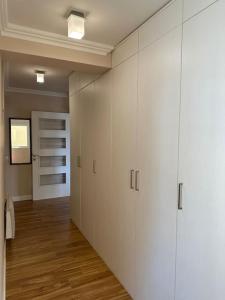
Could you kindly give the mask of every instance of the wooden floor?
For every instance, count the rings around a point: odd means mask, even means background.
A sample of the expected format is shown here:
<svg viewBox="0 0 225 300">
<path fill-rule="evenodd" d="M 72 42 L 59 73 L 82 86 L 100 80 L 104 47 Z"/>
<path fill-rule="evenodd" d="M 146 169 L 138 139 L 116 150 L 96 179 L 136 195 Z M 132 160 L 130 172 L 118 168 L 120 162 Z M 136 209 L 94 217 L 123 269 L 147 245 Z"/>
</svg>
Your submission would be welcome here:
<svg viewBox="0 0 225 300">
<path fill-rule="evenodd" d="M 30 299 L 42 300 L 51 299 L 58 300 L 56 299 L 99 300 L 115 299 L 126 300 L 131 299 L 126 292 L 96 253 L 74 225 L 70 222 L 69 215 L 69 203 L 68 199 L 56 199 L 35 202 L 29 201 L 19 202 L 15 204 L 16 218 L 16 239 L 7 243 L 7 299 L 23 300 Z"/>
</svg>

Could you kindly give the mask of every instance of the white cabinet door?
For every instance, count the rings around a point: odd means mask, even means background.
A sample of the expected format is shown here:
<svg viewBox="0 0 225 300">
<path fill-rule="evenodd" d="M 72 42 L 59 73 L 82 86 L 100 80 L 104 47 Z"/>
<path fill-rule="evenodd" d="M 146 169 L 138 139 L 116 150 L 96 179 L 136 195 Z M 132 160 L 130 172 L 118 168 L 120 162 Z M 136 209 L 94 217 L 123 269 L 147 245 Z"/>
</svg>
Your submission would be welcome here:
<svg viewBox="0 0 225 300">
<path fill-rule="evenodd" d="M 32 155 L 33 163 L 32 161 L 33 179 L 33 200 L 37 200 L 70 196 L 70 137 L 69 114 L 65 113 L 39 112 L 34 111 L 32 114 Z"/>
<path fill-rule="evenodd" d="M 94 108 L 93 110 L 94 118 L 94 158 L 96 162 L 95 165 L 95 186 L 96 192 L 95 203 L 95 222 L 94 241 L 94 245 L 98 252 L 105 261 L 110 265 L 113 246 L 110 236 L 111 229 L 108 221 L 110 212 L 111 194 L 111 112 L 112 72 L 108 72 L 99 79 L 95 84 Z"/>
<path fill-rule="evenodd" d="M 224 32 L 225 24 L 224 14 L 225 10 L 225 1 L 219 1 L 203 13 L 192 19 L 184 25 L 183 66 L 182 101 L 180 144 L 180 161 L 179 180 L 184 183 L 183 194 L 183 210 L 179 211 L 178 222 L 178 250 L 177 269 L 176 300 L 225 300 L 225 294 L 225 36 Z"/>
<path fill-rule="evenodd" d="M 88 87 L 81 91 L 80 95 L 81 107 L 81 167 L 82 165 L 81 174 L 81 227 L 82 231 L 89 242 L 93 245 L 94 241 L 95 208 L 95 176 L 93 168 L 94 154 L 94 125 L 95 121 L 93 112 L 94 108 L 94 84 L 90 84 Z"/>
<path fill-rule="evenodd" d="M 138 168 L 140 171 L 140 189 L 136 207 L 136 273 L 137 293 L 135 299 L 140 300 L 174 300 L 175 268 L 176 246 L 177 189 L 178 147 L 180 92 L 181 52 L 181 28 L 177 28 L 152 45 L 140 52 L 139 81 L 138 151 Z"/>
<path fill-rule="evenodd" d="M 81 159 L 80 161 L 81 153 L 80 149 L 81 147 L 81 103 L 79 93 L 75 93 L 72 95 L 70 95 L 70 120 L 71 136 L 70 134 L 71 142 L 71 198 L 70 196 L 71 202 L 71 217 L 74 223 L 80 228 L 81 224 L 81 216 L 80 218 L 81 212 Z"/>
<path fill-rule="evenodd" d="M 108 216 L 111 229 L 111 238 L 113 246 L 112 253 L 112 259 L 111 268 L 132 296 L 134 295 L 135 281 L 134 275 L 135 273 L 135 257 L 134 253 L 135 241 L 135 200 L 136 194 L 134 190 L 130 189 L 130 170 L 136 168 L 136 128 L 137 106 L 137 57 L 136 55 L 131 58 L 114 69 L 113 70 L 113 86 L 112 109 L 112 201 Z"/>
</svg>

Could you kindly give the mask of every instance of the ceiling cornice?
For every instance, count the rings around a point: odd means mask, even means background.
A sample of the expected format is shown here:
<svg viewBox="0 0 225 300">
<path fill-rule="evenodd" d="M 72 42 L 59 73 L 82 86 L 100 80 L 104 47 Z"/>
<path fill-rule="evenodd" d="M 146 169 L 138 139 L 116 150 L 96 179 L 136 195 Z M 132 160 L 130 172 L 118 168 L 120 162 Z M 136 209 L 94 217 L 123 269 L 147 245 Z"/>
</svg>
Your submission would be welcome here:
<svg viewBox="0 0 225 300">
<path fill-rule="evenodd" d="M 45 31 L 38 30 L 31 28 L 14 24 L 9 22 L 8 17 L 8 11 L 7 0 L 0 0 L 0 32 L 2 36 L 14 38 L 51 45 L 66 48 L 84 52 L 92 53 L 100 55 L 106 55 L 112 52 L 114 48 L 113 46 L 94 42 L 86 40 L 77 40 L 75 41 L 63 35 L 52 33 Z"/>
<path fill-rule="evenodd" d="M 67 93 L 63 93 L 50 91 L 40 90 L 32 89 L 28 89 L 13 87 L 7 86 L 4 91 L 7 93 L 15 93 L 28 94 L 37 95 L 46 96 L 62 98 L 68 98 L 68 94 Z"/>
</svg>

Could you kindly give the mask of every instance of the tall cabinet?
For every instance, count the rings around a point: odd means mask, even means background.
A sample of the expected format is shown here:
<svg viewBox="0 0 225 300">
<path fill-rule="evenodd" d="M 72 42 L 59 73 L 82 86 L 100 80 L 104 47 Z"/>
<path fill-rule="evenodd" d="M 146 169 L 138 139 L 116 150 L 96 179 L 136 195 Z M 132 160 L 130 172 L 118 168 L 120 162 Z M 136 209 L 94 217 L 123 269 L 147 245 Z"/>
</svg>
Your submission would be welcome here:
<svg viewBox="0 0 225 300">
<path fill-rule="evenodd" d="M 136 168 L 136 157 L 137 105 L 137 76 L 138 60 L 137 55 L 135 55 L 119 65 L 112 70 L 112 89 L 112 154 L 112 200 L 109 213 L 110 221 L 112 225 L 113 256 L 112 261 L 112 269 L 133 297 L 134 296 L 135 284 L 135 204 L 136 194 L 134 190 L 131 186 L 131 176 L 134 176 L 134 171 Z"/>
<path fill-rule="evenodd" d="M 221 300 L 225 299 L 225 37 L 224 33 L 225 23 L 225 1 L 219 1 L 184 24 L 183 47 L 182 96 L 181 117 L 180 146 L 179 182 L 183 183 L 183 210 L 179 210 L 178 221 L 178 242 L 176 300 Z"/>
<path fill-rule="evenodd" d="M 95 110 L 94 87 L 94 82 L 80 92 L 81 110 L 81 176 L 81 229 L 84 234 L 92 245 L 94 245 L 95 214 L 96 214 L 95 204 L 96 196 L 96 191 L 95 187 L 96 183 L 96 177 L 94 173 L 95 147 L 94 148 L 95 138 Z"/>
<path fill-rule="evenodd" d="M 71 90 L 70 99 L 70 114 L 73 118 L 70 118 L 71 138 L 71 152 L 72 150 L 71 159 L 71 213 L 71 217 L 74 223 L 81 229 L 81 170 L 80 166 L 81 146 L 81 103 L 79 93 L 75 93 Z"/>
<path fill-rule="evenodd" d="M 157 299 L 174 300 L 175 265 L 176 253 L 176 225 L 177 203 L 177 185 L 178 149 L 180 94 L 181 52 L 181 36 L 182 32 L 181 25 L 139 53 L 139 88 L 138 123 L 138 169 L 140 172 L 140 188 L 136 205 L 136 276 L 137 290 L 136 299 L 141 300 Z"/>
<path fill-rule="evenodd" d="M 112 202 L 111 191 L 111 117 L 112 78 L 111 71 L 105 74 L 94 83 L 94 92 L 92 96 L 94 101 L 94 108 L 92 112 L 94 124 L 93 123 L 94 133 L 94 151 L 93 158 L 94 162 L 95 196 L 93 210 L 95 214 L 94 225 L 94 246 L 107 263 L 111 265 L 111 256 L 112 258 L 111 250 L 113 246 L 111 236 L 112 229 L 109 219 L 111 209 L 110 208 Z"/>
</svg>

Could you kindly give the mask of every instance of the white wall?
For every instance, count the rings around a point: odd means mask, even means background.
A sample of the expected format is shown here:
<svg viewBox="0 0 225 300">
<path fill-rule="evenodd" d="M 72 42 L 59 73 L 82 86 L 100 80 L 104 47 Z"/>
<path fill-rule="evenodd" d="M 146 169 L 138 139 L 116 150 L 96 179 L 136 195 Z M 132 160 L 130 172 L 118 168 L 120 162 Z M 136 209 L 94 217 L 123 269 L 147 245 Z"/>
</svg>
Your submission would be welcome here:
<svg viewBox="0 0 225 300">
<path fill-rule="evenodd" d="M 3 111 L 4 103 L 3 81 L 3 71 L 2 60 L 0 56 L 0 299 L 3 300 L 5 297 L 5 248 L 4 227 L 4 202 L 5 204 L 4 197 L 4 180 L 5 176 L 4 169 L 4 109 Z"/>
<path fill-rule="evenodd" d="M 176 241 L 178 168 L 179 158 L 179 132 L 182 60 L 182 28 L 198 14 L 202 14 L 218 1 L 208 0 L 174 0 L 133 33 L 114 50 L 113 57 L 113 69 L 97 79 L 87 75 L 84 86 L 80 82 L 78 74 L 73 74 L 70 79 L 70 92 L 72 146 L 71 153 L 73 166 L 72 177 L 72 219 L 112 270 L 134 299 L 139 300 L 159 299 L 170 300 L 175 299 L 175 289 Z M 129 189 L 129 169 L 140 168 L 142 173 L 140 184 L 144 192 L 140 191 L 139 196 Z M 95 145 L 99 143 L 97 165 L 104 153 L 104 165 L 101 171 L 101 185 L 96 186 L 99 176 L 91 174 L 92 159 L 97 158 Z M 108 109 L 104 110 L 105 119 L 98 119 L 98 113 L 103 107 Z M 76 156 L 81 156 L 81 168 L 76 167 Z M 101 188 L 104 195 L 100 198 L 98 194 Z M 99 99 L 103 103 L 99 106 L 95 104 Z M 98 142 L 101 136 L 103 143 Z M 98 123 L 98 129 L 94 123 Z"/>
</svg>

